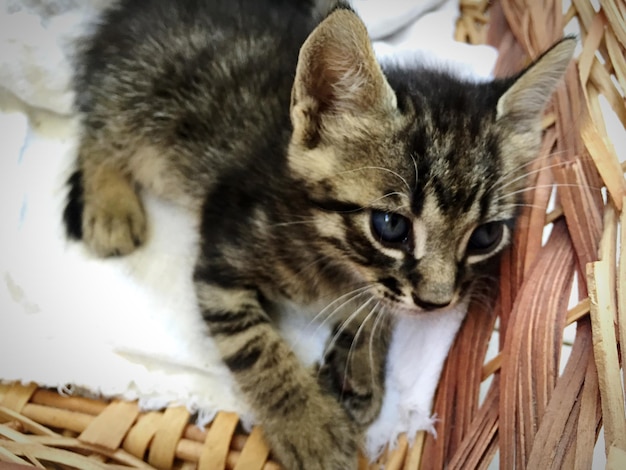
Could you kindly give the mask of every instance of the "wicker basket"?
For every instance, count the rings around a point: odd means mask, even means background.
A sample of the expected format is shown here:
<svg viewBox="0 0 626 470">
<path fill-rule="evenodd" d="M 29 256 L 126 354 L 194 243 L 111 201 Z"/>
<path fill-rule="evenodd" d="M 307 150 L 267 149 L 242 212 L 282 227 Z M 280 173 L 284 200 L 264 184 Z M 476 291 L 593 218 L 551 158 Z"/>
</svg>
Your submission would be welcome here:
<svg viewBox="0 0 626 470">
<path fill-rule="evenodd" d="M 496 73 L 505 74 L 516 70 L 563 35 L 572 22 L 578 22 L 582 49 L 546 114 L 544 143 L 534 176 L 537 182 L 528 197 L 512 248 L 503 256 L 500 294 L 494 308 L 486 308 L 487 302 L 474 304 L 449 355 L 436 396 L 437 437 L 421 432 L 410 446 L 406 438 L 372 465 L 362 461 L 360 467 L 396 469 L 487 468 L 498 452 L 501 469 L 590 468 L 598 435 L 603 425 L 608 468 L 626 468 L 626 425 L 623 384 L 620 370 L 619 343 L 626 344 L 626 248 L 619 252 L 618 233 L 621 224 L 621 247 L 626 247 L 626 184 L 623 171 L 607 133 L 600 101 L 606 100 L 622 133 L 626 127 L 626 5 L 620 0 L 601 0 L 598 12 L 589 0 L 573 0 L 564 15 L 561 1 L 505 0 L 491 3 L 481 0 L 461 0 L 462 15 L 457 26 L 458 41 L 493 44 L 501 51 Z M 204 431 L 192 425 L 185 408 L 170 408 L 162 412 L 140 413 L 136 403 L 69 397 L 31 385 L 0 385 L 0 468 L 14 464 L 43 468 L 277 469 L 257 428 L 248 436 L 238 428 L 238 416 L 221 412 Z M 561 360 L 564 327 L 576 322 L 576 334 L 567 363 Z M 487 360 L 487 347 L 497 331 L 499 354 Z M 571 286 L 576 285 L 580 304 L 568 311 Z M 557 208 L 547 211 L 552 188 L 557 187 Z M 548 242 L 541 243 L 545 225 L 553 225 Z"/>
</svg>

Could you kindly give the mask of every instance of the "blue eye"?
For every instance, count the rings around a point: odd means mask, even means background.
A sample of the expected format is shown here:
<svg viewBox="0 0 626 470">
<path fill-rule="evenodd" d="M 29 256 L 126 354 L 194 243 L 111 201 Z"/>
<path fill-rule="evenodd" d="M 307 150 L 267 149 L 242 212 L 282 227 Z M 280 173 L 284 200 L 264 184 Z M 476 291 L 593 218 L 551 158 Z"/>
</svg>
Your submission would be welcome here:
<svg viewBox="0 0 626 470">
<path fill-rule="evenodd" d="M 373 211 L 371 217 L 371 223 L 372 231 L 375 237 L 382 242 L 395 244 L 406 242 L 411 229 L 410 221 L 405 217 L 395 213 L 379 211 Z"/>
<path fill-rule="evenodd" d="M 478 226 L 471 235 L 469 240 L 467 250 L 469 254 L 486 254 L 498 247 L 504 235 L 504 223 L 500 221 L 494 221 Z"/>
</svg>

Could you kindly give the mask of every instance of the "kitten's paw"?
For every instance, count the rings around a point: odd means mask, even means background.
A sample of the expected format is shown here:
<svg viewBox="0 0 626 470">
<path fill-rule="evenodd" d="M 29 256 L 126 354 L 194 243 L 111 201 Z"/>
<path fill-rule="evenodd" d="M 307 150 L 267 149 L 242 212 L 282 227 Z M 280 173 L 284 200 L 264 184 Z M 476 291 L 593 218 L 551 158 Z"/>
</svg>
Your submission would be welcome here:
<svg viewBox="0 0 626 470">
<path fill-rule="evenodd" d="M 366 426 L 372 423 L 379 415 L 382 407 L 384 391 L 382 386 L 372 383 L 371 377 L 368 382 L 360 381 L 352 377 L 344 377 L 343 382 L 343 389 L 339 399 L 341 403 L 353 420 L 358 424 L 362 426 Z"/>
<path fill-rule="evenodd" d="M 266 426 L 266 433 L 275 457 L 286 469 L 301 470 L 356 470 L 358 466 L 358 450 L 361 437 L 361 433 L 333 397 L 325 396 L 315 398 L 324 398 L 320 406 L 316 406 L 317 400 L 315 399 L 298 412 L 292 419 L 282 419 L 278 417 Z"/>
<path fill-rule="evenodd" d="M 92 200 L 85 201 L 83 212 L 82 229 L 83 240 L 95 254 L 102 257 L 119 256 L 130 253 L 145 242 L 147 235 L 147 227 L 145 213 L 136 193 L 131 187 L 118 186 L 98 193 Z"/>
<path fill-rule="evenodd" d="M 360 357 L 358 350 L 351 353 L 347 350 L 337 348 L 328 355 L 323 365 L 318 369 L 318 380 L 323 387 L 331 392 L 342 405 L 354 422 L 361 426 L 366 426 L 372 423 L 378 416 L 382 407 L 384 392 L 383 378 L 373 365 L 369 357 Z M 349 355 L 351 367 L 346 367 Z"/>
</svg>

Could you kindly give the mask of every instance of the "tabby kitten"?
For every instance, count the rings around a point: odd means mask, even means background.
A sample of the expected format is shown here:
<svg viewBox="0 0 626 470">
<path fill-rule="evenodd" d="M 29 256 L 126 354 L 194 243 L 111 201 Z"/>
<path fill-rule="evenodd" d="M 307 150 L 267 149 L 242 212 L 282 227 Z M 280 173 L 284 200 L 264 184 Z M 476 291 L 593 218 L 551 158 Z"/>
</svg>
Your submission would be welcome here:
<svg viewBox="0 0 626 470">
<path fill-rule="evenodd" d="M 75 85 L 82 126 L 77 163 L 64 216 L 69 235 L 83 240 L 94 253 L 103 257 L 127 254 L 145 242 L 149 230 L 139 191 L 148 190 L 198 213 L 202 243 L 194 274 L 198 306 L 223 358 L 264 429 L 276 458 L 288 469 L 348 469 L 357 467 L 356 455 L 364 428 L 378 416 L 382 401 L 386 352 L 394 314 L 416 315 L 465 301 L 489 260 L 508 243 L 527 166 L 539 148 L 541 112 L 572 56 L 574 40 L 562 40 L 517 77 L 481 84 L 466 83 L 446 72 L 377 64 L 364 24 L 348 6 L 327 1 L 260 0 L 123 0 L 105 14 L 98 28 L 78 53 Z M 322 363 L 314 372 L 301 365 L 274 326 L 277 314 L 286 303 L 335 325 Z"/>
</svg>

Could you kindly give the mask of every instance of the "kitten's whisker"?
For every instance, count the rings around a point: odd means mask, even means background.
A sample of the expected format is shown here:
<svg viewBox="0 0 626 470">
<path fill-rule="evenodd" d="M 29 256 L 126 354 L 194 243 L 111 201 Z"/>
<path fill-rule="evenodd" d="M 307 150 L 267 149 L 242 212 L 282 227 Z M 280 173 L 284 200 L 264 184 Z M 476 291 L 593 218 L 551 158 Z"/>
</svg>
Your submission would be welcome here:
<svg viewBox="0 0 626 470">
<path fill-rule="evenodd" d="M 361 289 L 364 291 L 370 288 L 374 289 L 376 285 L 372 284 L 368 284 L 366 285 L 361 282 L 354 281 L 349 285 L 346 286 L 346 289 L 354 289 L 352 290 L 345 290 L 340 294 L 332 294 L 326 293 L 325 295 L 321 294 L 316 298 L 321 303 L 326 302 L 330 303 L 335 302 L 342 299 L 340 297 L 344 297 Z M 328 308 L 327 304 L 324 308 Z M 339 295 L 339 297 L 336 296 Z"/>
<path fill-rule="evenodd" d="M 382 167 L 374 166 L 366 166 L 358 168 L 355 169 L 347 170 L 337 173 L 337 175 L 354 172 L 366 170 L 375 170 L 384 171 L 389 173 L 395 176 L 403 182 L 410 194 L 412 193 L 411 188 L 406 179 L 398 173 L 390 169 Z"/>
<path fill-rule="evenodd" d="M 553 162 L 549 156 L 542 161 L 533 160 L 519 165 L 513 168 L 508 172 L 500 177 L 492 187 L 497 189 L 496 184 L 506 182 L 509 177 L 514 176 L 517 178 L 523 178 L 539 172 L 557 167 L 563 164 L 563 162 Z M 522 169 L 538 165 L 530 170 L 525 172 L 520 176 L 519 173 Z"/>
<path fill-rule="evenodd" d="M 384 304 L 379 312 L 374 321 L 374 324 L 370 333 L 369 343 L 368 346 L 369 350 L 368 353 L 370 366 L 371 378 L 371 382 L 373 387 L 375 386 L 374 367 L 373 342 L 376 330 L 380 323 L 381 319 L 385 316 L 386 312 Z"/>
<path fill-rule="evenodd" d="M 554 188 L 558 188 L 562 187 L 564 188 L 568 187 L 577 188 L 585 188 L 599 191 L 603 188 L 589 185 L 576 184 L 560 183 L 554 183 L 556 184 L 542 185 L 532 186 L 501 195 L 493 200 L 497 202 L 515 195 L 520 194 L 538 189 Z"/>
<path fill-rule="evenodd" d="M 551 169 L 557 167 L 561 165 L 561 163 L 553 163 L 555 164 L 544 165 L 524 173 L 520 175 L 517 174 L 520 169 L 527 165 L 522 165 L 519 167 L 514 169 L 497 180 L 488 191 L 500 191 L 505 188 L 521 180 L 523 180 L 530 176 L 541 172 L 545 170 Z M 512 176 L 516 177 L 512 179 L 507 179 Z"/>
<path fill-rule="evenodd" d="M 371 297 L 357 309 L 347 318 L 343 321 L 337 330 L 337 332 L 330 338 L 323 351 L 320 360 L 323 364 L 326 360 L 326 357 L 330 351 L 334 348 L 339 337 L 350 324 L 358 317 L 360 313 L 375 297 Z M 317 378 L 319 379 L 320 368 L 317 373 Z"/>
<path fill-rule="evenodd" d="M 517 176 L 512 180 L 507 180 L 508 177 L 516 175 L 519 170 L 527 166 L 530 166 L 536 163 L 536 161 L 532 161 L 524 164 L 520 165 L 498 179 L 491 187 L 488 191 L 493 191 L 500 190 L 516 182 L 529 176 L 540 172 L 547 169 L 557 168 L 567 163 L 559 161 L 547 164 L 543 164 L 532 170 Z M 553 156 L 565 153 L 567 151 L 560 151 L 558 152 L 554 152 L 550 155 L 549 159 Z M 578 158 L 579 161 L 589 160 L 589 158 Z"/>
<path fill-rule="evenodd" d="M 370 201 L 369 201 L 368 205 L 370 205 L 376 202 L 380 201 L 384 199 L 395 195 L 402 196 L 406 196 L 406 194 L 399 192 L 395 191 L 397 192 L 392 192 L 385 194 L 385 195 Z"/>
<path fill-rule="evenodd" d="M 535 209 L 543 209 L 543 206 L 537 205 L 538 204 L 522 203 L 512 203 L 500 207 L 500 210 L 506 210 L 511 208 L 520 207 L 527 207 Z"/>
<path fill-rule="evenodd" d="M 321 327 L 322 327 L 339 311 L 348 304 L 363 295 L 368 293 L 368 289 L 373 288 L 373 286 L 368 285 L 353 290 L 335 299 L 314 316 L 305 328 L 307 329 L 315 322 L 319 320 L 322 316 L 326 315 L 326 316 L 313 332 L 317 333 Z M 340 305 L 336 306 L 327 316 L 328 311 L 335 303 L 343 301 Z"/>
<path fill-rule="evenodd" d="M 349 317 L 342 322 L 341 325 L 337 331 L 332 337 L 325 348 L 322 355 L 322 360 L 324 360 L 329 351 L 334 347 L 339 337 L 352 322 L 356 318 L 360 315 L 361 311 L 373 300 L 376 299 L 372 296 L 351 314 L 350 313 Z"/>
<path fill-rule="evenodd" d="M 530 160 L 532 161 L 525 162 L 515 166 L 509 171 L 501 176 L 496 182 L 504 180 L 508 177 L 512 175 L 517 175 L 522 169 L 526 168 L 531 167 L 537 164 L 539 162 L 536 160 Z M 523 174 L 528 174 L 531 172 L 540 171 L 547 166 L 542 163 L 543 164 Z M 547 158 L 545 162 L 547 164 Z M 549 164 L 549 166 L 553 164 Z"/>
<path fill-rule="evenodd" d="M 348 372 L 353 355 L 358 343 L 358 339 L 362 332 L 365 326 L 370 320 L 372 316 L 376 317 L 375 313 L 381 303 L 380 299 L 376 304 L 361 323 L 354 336 L 351 344 L 347 354 L 346 363 L 344 367 L 344 378 L 348 378 Z"/>
</svg>

